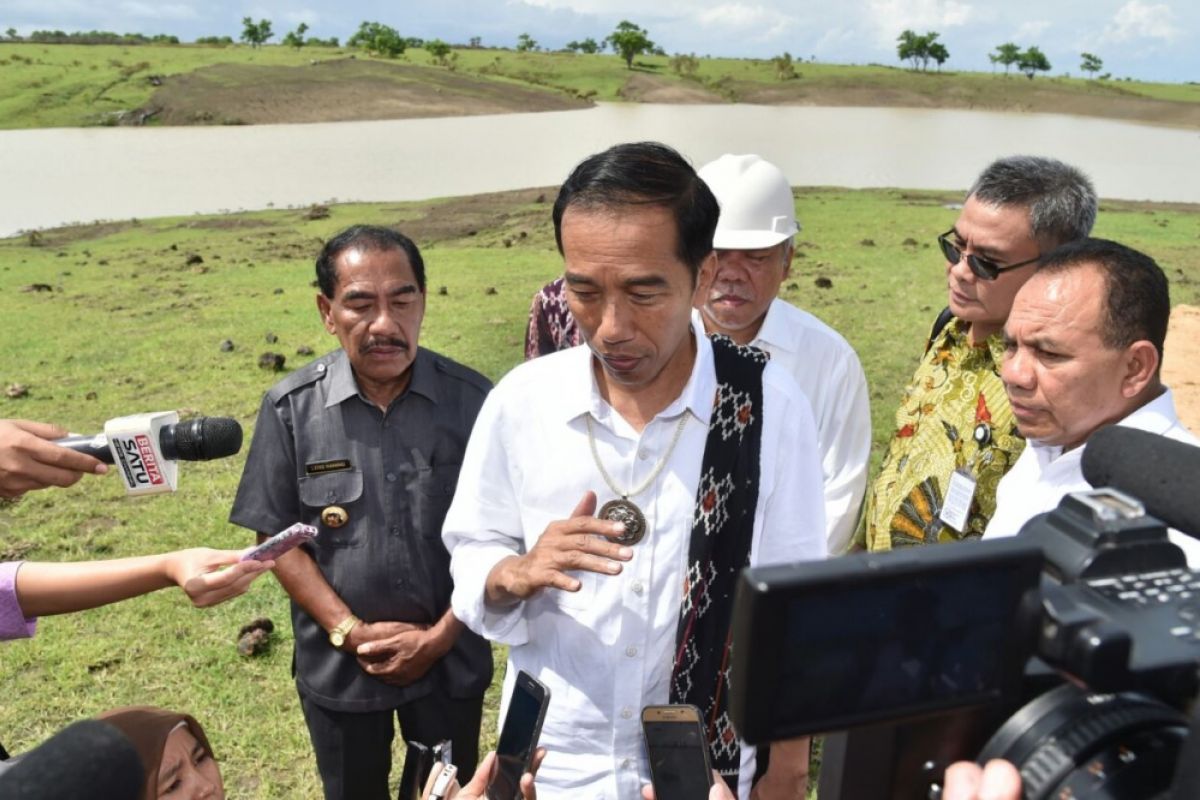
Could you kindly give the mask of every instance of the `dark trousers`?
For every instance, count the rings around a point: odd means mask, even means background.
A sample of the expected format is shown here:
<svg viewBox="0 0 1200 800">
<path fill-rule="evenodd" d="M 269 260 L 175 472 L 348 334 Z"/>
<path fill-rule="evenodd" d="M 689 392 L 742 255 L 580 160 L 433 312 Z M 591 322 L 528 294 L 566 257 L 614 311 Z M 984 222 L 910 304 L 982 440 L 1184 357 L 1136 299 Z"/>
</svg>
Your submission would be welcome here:
<svg viewBox="0 0 1200 800">
<path fill-rule="evenodd" d="M 396 791 L 389 783 L 394 728 L 391 710 L 358 713 L 335 711 L 319 706 L 301 693 L 301 704 L 315 753 L 326 800 L 393 800 Z M 448 697 L 438 690 L 433 694 L 394 709 L 404 741 L 417 741 L 430 746 L 446 739 L 451 740 L 460 782 L 465 783 L 474 772 L 477 761 L 483 698 L 461 700 Z"/>
</svg>

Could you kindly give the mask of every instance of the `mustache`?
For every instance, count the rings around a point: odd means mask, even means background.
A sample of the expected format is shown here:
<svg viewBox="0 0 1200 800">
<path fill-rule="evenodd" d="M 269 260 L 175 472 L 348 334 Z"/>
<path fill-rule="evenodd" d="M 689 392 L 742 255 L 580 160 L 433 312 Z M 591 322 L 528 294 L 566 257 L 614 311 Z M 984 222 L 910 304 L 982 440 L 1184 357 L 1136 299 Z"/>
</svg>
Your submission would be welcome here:
<svg viewBox="0 0 1200 800">
<path fill-rule="evenodd" d="M 402 349 L 406 351 L 409 349 L 409 344 L 405 339 L 397 337 L 376 337 L 368 340 L 361 345 L 359 349 L 359 353 L 367 353 L 380 347 L 392 347 Z"/>
</svg>

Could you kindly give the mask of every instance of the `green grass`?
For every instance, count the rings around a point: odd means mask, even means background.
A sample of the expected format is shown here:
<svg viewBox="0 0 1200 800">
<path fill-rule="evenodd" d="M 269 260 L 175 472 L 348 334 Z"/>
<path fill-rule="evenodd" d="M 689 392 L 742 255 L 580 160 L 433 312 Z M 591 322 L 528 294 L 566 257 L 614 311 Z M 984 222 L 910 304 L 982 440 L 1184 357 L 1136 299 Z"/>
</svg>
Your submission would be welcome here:
<svg viewBox="0 0 1200 800">
<path fill-rule="evenodd" d="M 1189 106 L 1200 101 L 1200 85 L 1040 77 L 1032 82 L 1021 76 L 970 72 L 916 73 L 899 67 L 795 63 L 798 79 L 780 82 L 769 59 L 701 58 L 695 78 L 686 79 L 673 72 L 666 56 L 638 56 L 632 72 L 618 56 L 459 48 L 453 54 L 453 69 L 491 83 L 533 85 L 596 100 L 620 101 L 622 87 L 633 74 L 656 75 L 669 83 L 707 87 L 718 101 L 852 103 L 1056 111 L 1063 97 L 1083 106 L 1074 113 L 1106 114 L 1106 101 L 1144 98 Z M 115 114 L 144 106 L 155 91 L 149 76 L 184 74 L 212 64 L 274 67 L 307 65 L 312 60 L 368 56 L 346 48 L 313 48 L 177 45 L 58 45 L 0 42 L 0 129 L 112 124 Z M 249 70 L 232 73 L 240 85 L 270 86 L 272 72 Z M 411 49 L 392 63 L 433 66 L 432 57 L 422 49 Z M 1171 124 L 1171 113 L 1156 104 L 1146 117 Z M 237 120 L 235 109 L 213 118 Z M 320 80 L 319 72 L 310 72 L 311 80 Z M 1179 124 L 1195 124 L 1190 115 Z"/>
<path fill-rule="evenodd" d="M 108 418 L 133 412 L 179 408 L 239 418 L 249 434 L 262 392 L 282 376 L 257 369 L 257 356 L 268 349 L 286 354 L 289 370 L 307 361 L 295 349 L 307 345 L 319 354 L 335 346 L 315 314 L 312 261 L 322 239 L 352 222 L 398 224 L 423 246 L 430 290 L 422 343 L 498 378 L 518 361 L 530 294 L 560 269 L 545 203 L 536 190 L 461 201 L 333 206 L 331 218 L 309 221 L 299 210 L 148 220 L 45 231 L 36 247 L 25 237 L 0 241 L 0 388 L 16 382 L 30 386 L 24 399 L 0 398 L 0 416 L 57 421 L 76 431 L 94 431 Z M 222 761 L 230 796 L 242 798 L 318 798 L 315 769 L 290 675 L 291 636 L 285 595 L 269 577 L 244 596 L 210 611 L 193 610 L 175 589 L 88 613 L 43 619 L 37 639 L 0 646 L 0 740 L 13 751 L 25 750 L 72 720 L 125 703 L 151 703 L 192 712 L 204 723 Z M 895 402 L 918 357 L 928 325 L 944 303 L 943 266 L 932 242 L 955 219 L 957 195 L 933 192 L 816 190 L 799 191 L 797 205 L 805 227 L 786 298 L 811 310 L 844 333 L 861 355 L 871 388 L 877 452 L 890 433 Z M 0 557 L 51 560 L 109 558 L 197 545 L 241 548 L 253 537 L 226 522 L 244 456 L 183 466 L 177 495 L 132 501 L 123 497 L 114 479 L 89 478 L 70 490 L 35 493 L 0 513 Z M 1171 277 L 1175 303 L 1200 302 L 1200 208 L 1113 204 L 1105 204 L 1096 233 L 1120 239 L 1155 255 Z M 233 641 L 240 625 L 265 614 L 278 624 L 275 646 L 266 656 L 246 660 L 236 654 Z M 492 686 L 484 746 L 495 742 L 496 686 Z M 22 291 L 35 282 L 51 285 L 51 292 Z M 829 290 L 814 287 L 818 276 L 833 280 Z M 236 344 L 228 354 L 218 348 L 224 338 Z M 204 263 L 187 265 L 190 254 L 200 255 Z"/>
</svg>

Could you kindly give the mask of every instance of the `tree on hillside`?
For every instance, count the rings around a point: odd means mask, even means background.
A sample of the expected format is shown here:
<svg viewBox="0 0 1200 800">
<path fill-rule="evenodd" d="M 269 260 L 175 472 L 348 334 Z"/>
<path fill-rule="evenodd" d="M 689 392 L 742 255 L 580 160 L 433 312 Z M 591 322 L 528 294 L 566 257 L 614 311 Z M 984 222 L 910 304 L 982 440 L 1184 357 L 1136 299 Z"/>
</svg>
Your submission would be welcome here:
<svg viewBox="0 0 1200 800">
<path fill-rule="evenodd" d="M 1035 46 L 1031 46 L 1019 56 L 1018 67 L 1031 81 L 1038 71 L 1047 72 L 1051 69 L 1051 65 L 1044 53 Z"/>
<path fill-rule="evenodd" d="M 937 63 L 939 73 L 943 63 L 948 60 L 949 56 L 948 50 L 943 43 L 935 41 L 928 46 L 928 56 Z"/>
<path fill-rule="evenodd" d="M 392 58 L 396 57 L 404 53 L 407 45 L 405 40 L 396 29 L 378 22 L 362 21 L 358 30 L 347 41 L 347 47 L 360 47 L 370 53 Z"/>
<path fill-rule="evenodd" d="M 301 22 L 294 31 L 288 32 L 282 41 L 283 45 L 301 49 L 305 44 L 304 34 L 308 31 L 308 26 L 305 22 Z"/>
<path fill-rule="evenodd" d="M 1103 62 L 1101 58 L 1088 52 L 1081 53 L 1081 70 L 1092 74 L 1093 76 L 1103 68 Z"/>
<path fill-rule="evenodd" d="M 993 63 L 1004 64 L 1007 76 L 1011 67 L 1019 63 L 1021 55 L 1020 47 L 1014 43 L 1008 42 L 997 46 L 994 53 L 990 54 L 989 57 Z"/>
<path fill-rule="evenodd" d="M 256 23 L 252 20 L 249 16 L 243 18 L 243 30 L 240 39 L 254 47 L 259 47 L 267 42 L 274 35 L 271 29 L 271 23 L 268 19 L 263 19 Z"/>
<path fill-rule="evenodd" d="M 699 68 L 699 60 L 693 52 L 692 54 L 677 54 L 670 59 L 669 64 L 670 68 L 677 74 L 685 78 L 694 78 Z"/>
<path fill-rule="evenodd" d="M 930 59 L 936 60 L 935 54 L 943 56 L 938 66 L 950 56 L 944 45 L 937 41 L 940 35 L 937 31 L 930 31 L 923 34 L 918 34 L 910 29 L 905 29 L 897 39 L 897 49 L 898 57 L 903 61 L 911 62 L 913 71 L 918 69 L 926 70 Z"/>
<path fill-rule="evenodd" d="M 790 53 L 785 51 L 783 54 L 772 58 L 772 64 L 774 68 L 777 79 L 781 81 L 796 79 L 798 76 L 795 70 L 792 57 Z"/>
<path fill-rule="evenodd" d="M 604 40 L 610 44 L 614 52 L 621 56 L 625 61 L 628 69 L 632 68 L 633 59 L 638 55 L 653 51 L 655 46 L 648 36 L 648 32 L 628 20 L 622 20 L 613 32 Z"/>
<path fill-rule="evenodd" d="M 527 33 L 521 33 L 518 38 L 516 49 L 519 52 L 527 52 L 535 50 L 537 47 L 537 42 Z"/>
<path fill-rule="evenodd" d="M 6 31 L 6 38 L 10 41 L 18 41 L 18 34 L 17 30 L 13 27 L 9 27 Z"/>
<path fill-rule="evenodd" d="M 430 53 L 436 63 L 443 65 L 447 65 L 447 58 L 451 52 L 451 48 L 449 44 L 438 38 L 426 41 L 424 49 Z"/>
<path fill-rule="evenodd" d="M 581 41 L 572 41 L 567 43 L 566 48 L 574 52 L 581 52 L 587 54 L 594 54 L 601 51 L 604 47 L 603 43 L 598 43 L 594 38 L 588 37 Z"/>
<path fill-rule="evenodd" d="M 482 45 L 482 38 L 478 36 L 474 36 L 469 39 L 468 46 L 473 49 L 479 49 Z"/>
</svg>

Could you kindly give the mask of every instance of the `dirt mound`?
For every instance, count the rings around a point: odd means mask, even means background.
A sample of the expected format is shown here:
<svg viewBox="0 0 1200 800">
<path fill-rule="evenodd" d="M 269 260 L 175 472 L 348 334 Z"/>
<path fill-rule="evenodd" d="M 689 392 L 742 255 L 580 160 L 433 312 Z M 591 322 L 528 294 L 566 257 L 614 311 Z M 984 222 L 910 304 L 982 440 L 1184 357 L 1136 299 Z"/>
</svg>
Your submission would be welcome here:
<svg viewBox="0 0 1200 800">
<path fill-rule="evenodd" d="M 620 96 L 631 101 L 651 103 L 692 104 L 705 104 L 724 103 L 725 99 L 709 91 L 697 84 L 676 82 L 660 76 L 642 73 L 633 73 L 619 91 Z"/>
<path fill-rule="evenodd" d="M 1047 81 L 1028 85 L 1024 77 L 972 83 L 939 82 L 933 75 L 927 85 L 923 85 L 918 75 L 912 84 L 887 86 L 856 86 L 849 77 L 845 83 L 831 82 L 812 84 L 801 79 L 772 85 L 746 82 L 731 82 L 727 85 L 737 102 L 757 104 L 790 104 L 824 106 L 936 108 L 1084 115 L 1191 128 L 1200 127 L 1200 103 L 1162 100 L 1136 95 L 1110 83 L 1098 84 L 1085 92 L 1062 89 Z"/>
<path fill-rule="evenodd" d="M 1180 418 L 1189 429 L 1200 436 L 1200 307 L 1180 305 L 1172 309 L 1169 328 L 1164 350 L 1162 373 L 1164 383 L 1172 389 Z"/>
<path fill-rule="evenodd" d="M 571 109 L 589 106 L 589 102 L 552 91 L 503 84 L 443 69 L 349 58 L 295 67 L 218 64 L 169 78 L 145 106 L 162 125 L 299 123 L 490 114 Z"/>
</svg>

